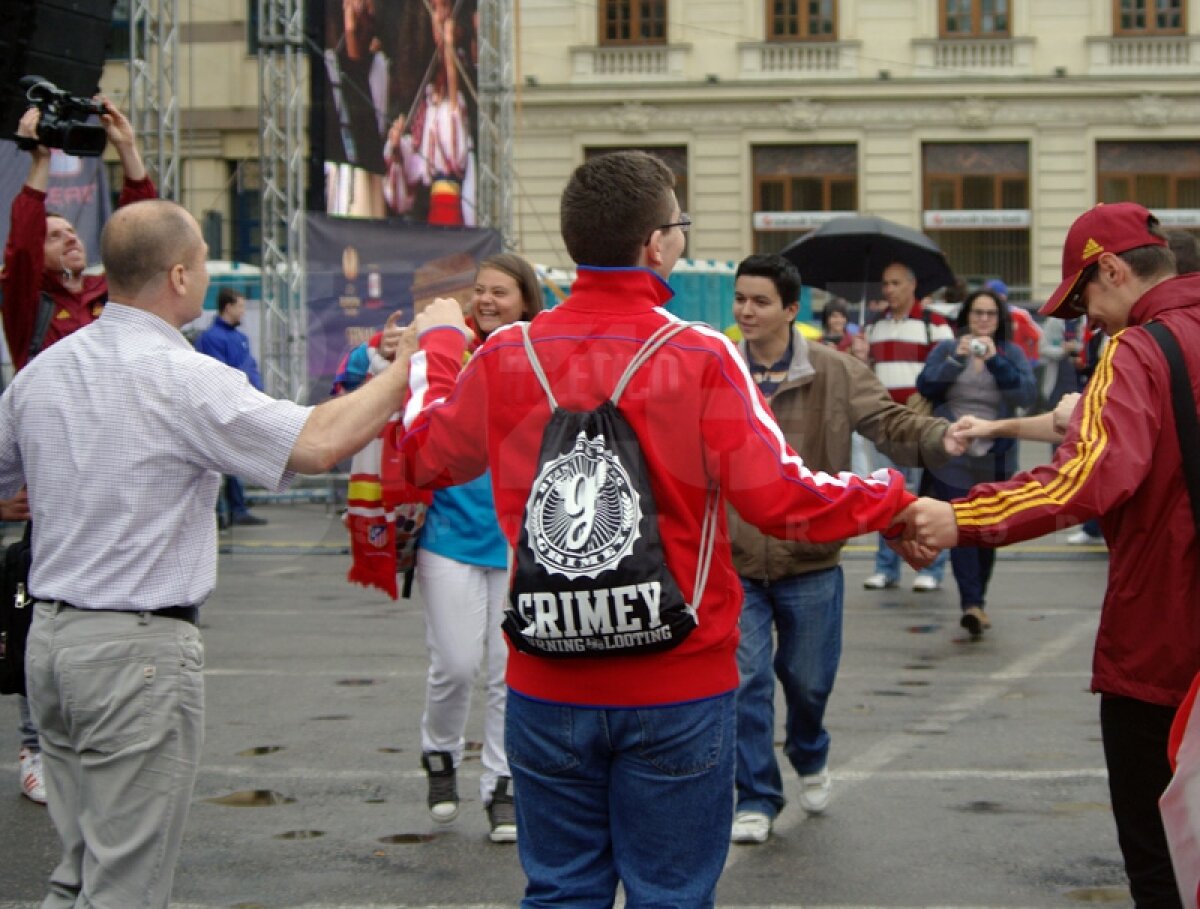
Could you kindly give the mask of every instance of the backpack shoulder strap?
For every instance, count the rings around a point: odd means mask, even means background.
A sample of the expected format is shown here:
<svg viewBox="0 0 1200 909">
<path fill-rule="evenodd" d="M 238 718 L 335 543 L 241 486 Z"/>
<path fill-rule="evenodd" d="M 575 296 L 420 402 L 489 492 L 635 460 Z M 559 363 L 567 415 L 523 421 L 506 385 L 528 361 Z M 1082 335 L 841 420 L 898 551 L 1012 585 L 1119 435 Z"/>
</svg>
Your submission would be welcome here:
<svg viewBox="0 0 1200 909">
<path fill-rule="evenodd" d="M 683 321 L 678 322 L 668 322 L 658 328 L 641 346 L 629 363 L 614 389 L 610 399 L 614 406 L 618 404 L 620 398 L 633 375 L 666 343 L 675 336 L 692 327 L 694 323 Z"/>
<path fill-rule="evenodd" d="M 524 345 L 531 367 L 543 390 L 553 411 L 558 409 L 558 403 L 552 392 L 543 368 L 536 355 L 529 333 L 529 322 L 520 322 Z"/>
<path fill-rule="evenodd" d="M 1172 332 L 1162 323 L 1152 321 L 1144 327 L 1162 349 L 1170 370 L 1172 403 L 1186 483 L 1198 536 L 1200 536 L 1200 429 L 1190 377 L 1178 342 Z"/>
</svg>

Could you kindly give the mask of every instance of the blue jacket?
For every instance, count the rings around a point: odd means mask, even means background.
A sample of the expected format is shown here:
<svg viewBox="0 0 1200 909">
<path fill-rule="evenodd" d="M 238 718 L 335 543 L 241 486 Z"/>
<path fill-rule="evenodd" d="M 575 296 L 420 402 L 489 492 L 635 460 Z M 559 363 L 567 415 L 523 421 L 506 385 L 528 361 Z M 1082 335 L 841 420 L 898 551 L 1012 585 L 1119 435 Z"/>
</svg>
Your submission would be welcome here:
<svg viewBox="0 0 1200 909">
<path fill-rule="evenodd" d="M 1031 407 L 1036 400 L 1036 384 L 1031 366 L 1019 346 L 1010 341 L 997 343 L 998 354 L 984 363 L 994 379 L 1001 396 L 998 419 L 1012 417 L 1017 408 Z M 978 457 L 967 454 L 951 459 L 946 465 L 932 470 L 935 476 L 949 486 L 965 489 L 979 483 L 1009 478 L 1018 469 L 1016 439 L 996 439 L 987 454 Z M 942 341 L 931 351 L 917 380 L 917 390 L 934 405 L 934 414 L 954 422 L 955 418 L 947 399 L 950 390 L 962 374 L 967 362 L 953 356 L 959 340 Z"/>
<path fill-rule="evenodd" d="M 212 325 L 201 334 L 196 343 L 197 350 L 245 373 L 253 386 L 259 390 L 263 390 L 263 384 L 257 363 L 250 351 L 250 345 L 248 337 L 236 327 L 230 325 L 219 317 L 214 319 Z"/>
</svg>

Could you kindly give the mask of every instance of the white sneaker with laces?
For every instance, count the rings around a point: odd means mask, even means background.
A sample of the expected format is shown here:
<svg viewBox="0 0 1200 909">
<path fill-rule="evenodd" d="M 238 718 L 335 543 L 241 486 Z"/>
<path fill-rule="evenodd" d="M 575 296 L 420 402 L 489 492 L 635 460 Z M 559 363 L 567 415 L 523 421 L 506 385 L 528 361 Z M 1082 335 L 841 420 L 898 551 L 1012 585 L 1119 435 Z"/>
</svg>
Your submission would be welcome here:
<svg viewBox="0 0 1200 909">
<path fill-rule="evenodd" d="M 1074 546 L 1103 544 L 1103 537 L 1095 537 L 1083 530 L 1079 529 L 1070 534 L 1066 539 L 1066 544 Z"/>
<path fill-rule="evenodd" d="M 731 841 L 735 843 L 751 843 L 758 844 L 765 843 L 771 834 L 773 820 L 763 812 L 753 811 L 738 811 L 736 815 L 732 826 Z"/>
<path fill-rule="evenodd" d="M 819 814 L 825 811 L 831 795 L 831 778 L 827 768 L 814 774 L 801 776 L 801 791 L 799 800 L 802 808 L 810 814 Z"/>
<path fill-rule="evenodd" d="M 35 803 L 45 805 L 47 800 L 42 763 L 42 756 L 40 752 L 35 752 L 26 747 L 22 747 L 19 752 L 19 773 L 23 795 Z"/>
<path fill-rule="evenodd" d="M 922 574 L 918 574 L 914 580 L 912 590 L 918 592 L 930 592 L 938 590 L 940 585 L 937 579 L 930 575 Z"/>
<path fill-rule="evenodd" d="M 878 590 L 898 587 L 897 581 L 880 572 L 878 572 L 868 576 L 862 584 L 865 589 Z"/>
</svg>

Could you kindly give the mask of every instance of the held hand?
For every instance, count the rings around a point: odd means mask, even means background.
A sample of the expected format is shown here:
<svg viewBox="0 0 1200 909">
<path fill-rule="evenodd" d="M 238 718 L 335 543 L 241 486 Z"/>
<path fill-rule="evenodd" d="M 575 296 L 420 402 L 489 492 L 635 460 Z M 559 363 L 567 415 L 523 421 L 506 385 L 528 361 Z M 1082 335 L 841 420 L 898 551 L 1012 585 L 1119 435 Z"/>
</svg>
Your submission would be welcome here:
<svg viewBox="0 0 1200 909">
<path fill-rule="evenodd" d="M 914 540 L 897 539 L 887 541 L 890 548 L 894 551 L 909 565 L 915 570 L 919 571 L 932 565 L 940 550 L 925 547 Z"/>
<path fill-rule="evenodd" d="M 869 363 L 869 343 L 865 337 L 861 333 L 853 336 L 850 346 L 850 354 L 865 363 Z"/>
<path fill-rule="evenodd" d="M 430 329 L 438 327 L 454 327 L 461 331 L 469 343 L 474 336 L 466 324 L 462 311 L 461 305 L 454 298 L 437 298 L 414 318 L 413 326 L 418 335 Z"/>
<path fill-rule="evenodd" d="M 942 438 L 943 449 L 950 457 L 957 457 L 965 453 L 968 447 L 968 438 L 959 434 L 958 429 L 962 422 L 961 418 L 957 423 L 950 425 Z"/>
<path fill-rule="evenodd" d="M 905 524 L 905 539 L 916 539 L 921 546 L 937 550 L 953 547 L 958 541 L 958 530 L 952 506 L 947 502 L 922 497 L 910 505 L 895 519 Z"/>
<path fill-rule="evenodd" d="M 1071 418 L 1081 397 L 1079 392 L 1063 395 L 1053 412 L 1053 429 L 1060 434 L 1065 434 Z"/>
<path fill-rule="evenodd" d="M 985 352 L 981 355 L 981 359 L 986 361 L 991 359 L 996 356 L 998 352 L 994 340 L 991 336 L 984 335 L 978 336 L 975 340 L 981 342 L 985 348 Z"/>
<path fill-rule="evenodd" d="M 976 438 L 993 438 L 995 422 L 971 415 L 965 415 L 953 424 L 950 431 L 965 444 L 968 440 Z"/>
<path fill-rule="evenodd" d="M 963 335 L 958 340 L 955 350 L 954 358 L 965 359 L 970 356 L 970 343 L 972 339 L 970 335 Z"/>
</svg>

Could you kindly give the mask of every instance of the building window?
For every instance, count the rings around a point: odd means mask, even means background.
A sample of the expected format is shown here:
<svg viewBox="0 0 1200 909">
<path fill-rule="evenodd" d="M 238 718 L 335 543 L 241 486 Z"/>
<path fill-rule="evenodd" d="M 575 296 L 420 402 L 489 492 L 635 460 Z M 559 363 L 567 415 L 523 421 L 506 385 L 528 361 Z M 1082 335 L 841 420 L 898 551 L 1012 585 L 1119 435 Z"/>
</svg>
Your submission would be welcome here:
<svg viewBox="0 0 1200 909">
<path fill-rule="evenodd" d="M 1101 202 L 1135 201 L 1157 213 L 1166 210 L 1200 210 L 1200 142 L 1099 142 L 1097 148 L 1097 199 Z M 1171 220 L 1169 216 L 1162 216 L 1166 222 Z"/>
<path fill-rule="evenodd" d="M 1186 24 L 1183 0 L 1114 0 L 1114 34 L 1121 36 L 1184 34 Z"/>
<path fill-rule="evenodd" d="M 247 19 L 247 39 L 248 53 L 253 56 L 258 54 L 260 45 L 259 34 L 259 4 L 260 0 L 248 0 Z"/>
<path fill-rule="evenodd" d="M 106 60 L 127 61 L 131 56 L 130 0 L 116 0 L 113 7 L 110 30 L 106 51 Z"/>
<path fill-rule="evenodd" d="M 231 248 L 229 258 L 239 262 L 261 265 L 262 258 L 261 251 L 262 238 L 261 225 L 261 172 L 259 160 L 253 159 L 228 162 L 230 177 L 229 181 L 230 241 Z"/>
<path fill-rule="evenodd" d="M 754 252 L 774 254 L 828 218 L 831 212 L 851 213 L 857 210 L 857 148 L 853 145 L 771 145 L 753 147 L 752 152 L 754 217 Z"/>
<path fill-rule="evenodd" d="M 1010 33 L 1009 0 L 942 0 L 940 6 L 941 38 L 988 38 L 1007 37 Z"/>
<path fill-rule="evenodd" d="M 836 39 L 836 4 L 831 0 L 767 0 L 767 39 L 773 41 L 799 40 L 803 41 L 832 40 Z"/>
<path fill-rule="evenodd" d="M 1030 299 L 1030 269 L 1029 151 L 1026 143 L 926 143 L 923 148 L 923 228 L 945 253 L 956 274 L 972 289 L 993 276 L 1007 282 L 1014 300 Z"/>
<path fill-rule="evenodd" d="M 600 43 L 606 45 L 639 44 L 665 44 L 667 35 L 667 0 L 602 0 L 599 4 L 600 26 Z"/>
</svg>

